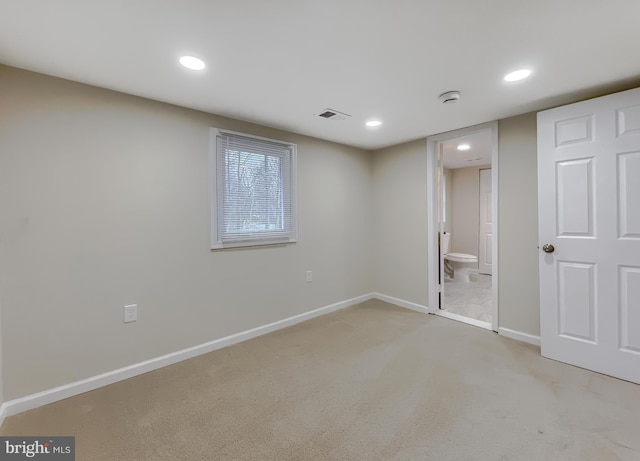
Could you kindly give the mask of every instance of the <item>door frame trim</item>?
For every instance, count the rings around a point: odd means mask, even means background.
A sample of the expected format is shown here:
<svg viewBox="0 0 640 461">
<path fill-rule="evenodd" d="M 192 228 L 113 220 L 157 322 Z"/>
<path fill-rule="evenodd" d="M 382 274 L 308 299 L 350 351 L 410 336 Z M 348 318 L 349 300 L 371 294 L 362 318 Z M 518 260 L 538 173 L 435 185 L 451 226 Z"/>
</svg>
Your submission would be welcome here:
<svg viewBox="0 0 640 461">
<path fill-rule="evenodd" d="M 491 329 L 497 332 L 499 326 L 498 271 L 498 235 L 499 231 L 498 220 L 498 198 L 499 194 L 498 181 L 498 121 L 486 123 L 439 134 L 427 137 L 427 245 L 428 301 L 429 313 L 438 314 L 438 298 L 439 294 L 438 271 L 439 256 L 438 241 L 437 192 L 437 181 L 436 177 L 437 169 L 436 161 L 437 145 L 441 142 L 482 131 L 490 130 L 492 148 L 491 157 L 492 181 L 492 221 L 494 225 L 492 243 L 492 260 L 493 265 L 492 278 L 492 316 Z"/>
</svg>

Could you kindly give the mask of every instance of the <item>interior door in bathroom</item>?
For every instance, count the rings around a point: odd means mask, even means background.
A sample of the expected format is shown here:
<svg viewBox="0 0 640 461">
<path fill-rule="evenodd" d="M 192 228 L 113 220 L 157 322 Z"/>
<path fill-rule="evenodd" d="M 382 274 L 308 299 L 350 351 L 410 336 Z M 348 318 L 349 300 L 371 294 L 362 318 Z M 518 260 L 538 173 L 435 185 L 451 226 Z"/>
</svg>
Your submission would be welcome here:
<svg viewBox="0 0 640 461">
<path fill-rule="evenodd" d="M 479 253 L 478 258 L 479 268 L 479 273 L 492 275 L 492 242 L 493 234 L 492 211 L 492 187 L 491 168 L 479 170 L 480 179 L 479 182 Z"/>
</svg>

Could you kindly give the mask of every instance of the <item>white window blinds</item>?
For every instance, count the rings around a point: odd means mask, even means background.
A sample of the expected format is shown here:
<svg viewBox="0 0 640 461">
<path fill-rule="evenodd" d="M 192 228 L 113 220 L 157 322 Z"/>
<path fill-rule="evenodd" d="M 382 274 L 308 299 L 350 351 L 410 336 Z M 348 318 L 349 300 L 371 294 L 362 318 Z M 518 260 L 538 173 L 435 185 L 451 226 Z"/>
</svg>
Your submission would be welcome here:
<svg viewBox="0 0 640 461">
<path fill-rule="evenodd" d="M 297 237 L 295 201 L 295 180 L 296 144 L 255 137 L 248 135 L 214 129 L 213 158 L 214 173 L 213 204 L 212 220 L 213 224 L 212 248 L 222 248 L 240 246 L 295 242 Z"/>
</svg>

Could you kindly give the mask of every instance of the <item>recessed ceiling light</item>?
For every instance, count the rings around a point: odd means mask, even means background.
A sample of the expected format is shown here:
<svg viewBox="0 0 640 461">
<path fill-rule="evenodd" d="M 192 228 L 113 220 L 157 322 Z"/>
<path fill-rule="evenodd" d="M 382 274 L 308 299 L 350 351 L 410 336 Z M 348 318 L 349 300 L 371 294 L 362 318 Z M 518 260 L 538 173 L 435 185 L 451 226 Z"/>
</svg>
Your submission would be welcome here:
<svg viewBox="0 0 640 461">
<path fill-rule="evenodd" d="M 369 127 L 378 127 L 382 125 L 382 122 L 378 120 L 371 120 L 366 122 L 366 126 Z"/>
<path fill-rule="evenodd" d="M 178 61 L 185 67 L 192 70 L 203 70 L 206 66 L 204 62 L 200 59 L 196 57 L 192 56 L 182 56 Z"/>
<path fill-rule="evenodd" d="M 531 70 L 529 69 L 520 69 L 507 74 L 504 78 L 504 80 L 508 82 L 512 82 L 521 80 L 526 78 L 530 76 L 531 74 Z"/>
<path fill-rule="evenodd" d="M 465 143 L 461 144 L 460 143 L 457 147 L 457 150 L 464 151 L 468 150 L 470 149 L 470 145 Z"/>
</svg>

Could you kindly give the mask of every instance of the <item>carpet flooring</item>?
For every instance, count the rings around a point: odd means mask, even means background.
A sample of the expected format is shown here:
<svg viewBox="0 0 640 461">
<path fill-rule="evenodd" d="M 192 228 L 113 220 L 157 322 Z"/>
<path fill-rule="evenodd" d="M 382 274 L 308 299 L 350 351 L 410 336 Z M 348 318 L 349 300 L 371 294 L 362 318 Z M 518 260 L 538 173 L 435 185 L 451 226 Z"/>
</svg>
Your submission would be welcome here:
<svg viewBox="0 0 640 461">
<path fill-rule="evenodd" d="M 606 461 L 640 459 L 640 386 L 542 358 L 536 347 L 504 338 L 492 332 L 435 316 L 416 313 L 374 299 L 353 307 L 90 392 L 8 418 L 0 431 L 1 435 L 75 435 L 78 461 L 217 460 L 456 460 L 555 460 Z"/>
</svg>

